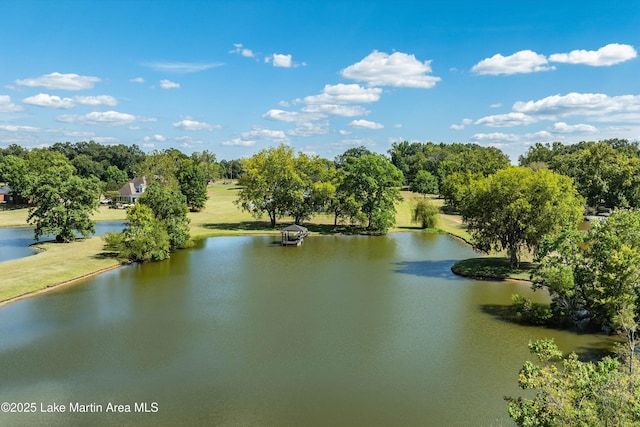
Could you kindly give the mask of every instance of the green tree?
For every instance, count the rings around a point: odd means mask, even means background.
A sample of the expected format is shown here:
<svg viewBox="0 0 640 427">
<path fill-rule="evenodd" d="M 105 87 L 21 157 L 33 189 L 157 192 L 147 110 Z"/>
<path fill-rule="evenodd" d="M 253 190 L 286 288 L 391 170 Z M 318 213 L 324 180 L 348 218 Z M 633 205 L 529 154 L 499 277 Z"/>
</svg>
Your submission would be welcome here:
<svg viewBox="0 0 640 427">
<path fill-rule="evenodd" d="M 549 239 L 541 247 L 539 255 L 541 263 L 534 273 L 533 278 L 535 288 L 547 288 L 552 298 L 551 307 L 557 320 L 575 324 L 587 318 L 594 325 L 618 331 L 626 329 L 639 318 L 638 295 L 640 291 L 640 212 L 633 210 L 616 210 L 606 221 L 593 223 L 587 233 L 565 232 L 555 239 Z"/>
<path fill-rule="evenodd" d="M 482 175 L 478 173 L 472 173 L 468 171 L 466 172 L 454 172 L 447 176 L 443 179 L 439 189 L 440 194 L 444 199 L 447 206 L 452 209 L 459 209 L 461 203 L 464 195 L 465 190 L 470 185 L 472 181 L 482 179 Z"/>
<path fill-rule="evenodd" d="M 202 152 L 196 152 L 192 153 L 191 158 L 199 167 L 205 175 L 206 183 L 211 182 L 220 177 L 220 166 L 216 159 L 216 155 L 214 153 L 210 153 L 207 149 Z"/>
<path fill-rule="evenodd" d="M 417 202 L 412 212 L 412 222 L 421 224 L 421 228 L 425 229 L 428 228 L 435 228 L 437 224 L 437 220 L 439 212 L 438 208 L 432 204 L 428 199 L 422 199 Z"/>
<path fill-rule="evenodd" d="M 107 248 L 118 252 L 120 258 L 136 262 L 155 261 L 163 260 L 169 257 L 170 247 L 169 236 L 163 225 L 154 215 L 153 211 L 147 206 L 143 204 L 137 204 L 127 210 L 127 224 L 123 232 L 119 233 L 107 233 L 104 237 Z"/>
<path fill-rule="evenodd" d="M 343 168 L 335 169 L 330 182 L 331 186 L 327 196 L 326 211 L 334 215 L 334 230 L 337 229 L 338 223 L 344 223 L 348 222 L 352 225 L 364 221 L 360 208 L 361 204 L 355 200 L 354 195 L 348 192 L 343 184 L 345 173 Z"/>
<path fill-rule="evenodd" d="M 188 156 L 175 149 L 168 149 L 161 151 L 154 151 L 146 156 L 143 162 L 138 168 L 137 176 L 146 176 L 149 181 L 157 181 L 165 186 L 173 188 L 179 188 L 178 177 L 181 161 L 188 160 Z"/>
<path fill-rule="evenodd" d="M 139 199 L 138 203 L 142 204 L 149 207 L 153 213 L 155 218 L 167 232 L 169 239 L 169 249 L 171 250 L 189 247 L 190 232 L 189 227 L 190 221 L 187 216 L 188 210 L 185 197 L 178 189 L 166 187 L 158 182 L 151 182 L 144 193 Z"/>
<path fill-rule="evenodd" d="M 583 200 L 577 193 L 571 179 L 547 170 L 534 171 L 528 168 L 516 167 L 509 167 L 485 178 L 471 182 L 467 187 L 461 201 L 460 212 L 474 240 L 474 246 L 484 251 L 495 250 L 507 250 L 512 268 L 519 265 L 520 254 L 523 249 L 536 250 L 545 235 L 557 233 L 567 226 L 576 227 L 583 214 Z"/>
<path fill-rule="evenodd" d="M 436 177 L 429 172 L 424 170 L 420 170 L 417 174 L 413 182 L 411 183 L 410 188 L 411 191 L 421 194 L 424 196 L 427 194 L 438 194 L 438 182 Z"/>
<path fill-rule="evenodd" d="M 2 181 L 10 184 L 12 195 L 19 200 L 28 200 L 31 184 L 27 175 L 28 171 L 28 160 L 14 155 L 5 155 L 0 163 L 0 176 L 2 177 Z"/>
<path fill-rule="evenodd" d="M 104 175 L 104 169 L 102 164 L 92 159 L 86 154 L 82 154 L 75 157 L 71 162 L 75 169 L 77 175 L 84 178 L 95 177 L 99 179 Z"/>
<path fill-rule="evenodd" d="M 105 191 L 114 191 L 118 190 L 128 181 L 128 177 L 125 171 L 121 170 L 116 166 L 111 165 L 108 166 L 104 175 L 105 185 Z"/>
<path fill-rule="evenodd" d="M 557 142 L 550 144 L 537 144 L 531 147 L 525 156 L 520 156 L 520 164 L 524 166 L 544 165 L 553 170 L 573 178 L 579 193 L 585 197 L 588 205 L 595 208 L 608 207 L 640 207 L 640 148 L 637 142 L 630 143 L 626 140 L 616 139 L 612 139 L 596 142 L 581 142 L 577 144 L 567 145 Z"/>
<path fill-rule="evenodd" d="M 271 227 L 275 227 L 277 219 L 292 211 L 293 203 L 300 200 L 296 193 L 304 186 L 295 166 L 293 148 L 284 145 L 274 148 L 264 149 L 242 162 L 244 173 L 238 182 L 242 187 L 235 202 L 244 210 L 251 213 L 254 217 L 259 218 L 266 212 L 269 216 Z"/>
<path fill-rule="evenodd" d="M 534 391 L 535 395 L 531 398 L 506 398 L 509 414 L 518 426 L 528 427 L 541 426 L 549 427 L 558 426 L 632 426 L 640 424 L 640 402 L 634 392 L 640 379 L 637 375 L 630 375 L 624 371 L 618 361 L 608 356 L 597 362 L 581 362 L 575 352 L 565 358 L 552 340 L 541 340 L 529 344 L 529 349 L 538 359 L 539 363 L 526 362 L 519 374 L 519 384 L 522 389 Z"/>
<path fill-rule="evenodd" d="M 295 173 L 299 179 L 297 187 L 292 188 L 291 203 L 287 211 L 288 214 L 293 217 L 296 224 L 300 224 L 304 221 L 308 220 L 315 214 L 324 210 L 335 191 L 335 187 L 331 183 L 331 178 L 335 171 L 334 164 L 326 161 L 317 156 L 309 156 L 303 153 L 299 153 L 297 157 L 293 159 Z"/>
<path fill-rule="evenodd" d="M 371 154 L 373 153 L 364 146 L 358 146 L 360 147 L 355 147 L 348 149 L 342 154 L 337 156 L 334 160 L 336 167 L 342 167 L 346 162 L 347 158 L 356 158 Z"/>
<path fill-rule="evenodd" d="M 373 153 L 357 157 L 348 157 L 343 167 L 345 173 L 342 183 L 342 188 L 346 194 L 351 196 L 360 206 L 362 212 L 366 218 L 366 230 L 385 233 L 395 222 L 395 203 L 402 200 L 399 189 L 403 182 L 402 174 L 385 156 Z"/>
<path fill-rule="evenodd" d="M 35 225 L 34 238 L 38 239 L 41 235 L 54 234 L 58 242 L 69 242 L 75 239 L 77 231 L 85 237 L 95 232 L 95 222 L 91 218 L 92 214 L 97 208 L 97 202 L 100 192 L 97 178 L 80 178 L 74 174 L 74 168 L 64 156 L 51 150 L 33 150 L 29 154 L 26 166 L 27 171 L 24 176 L 21 192 L 31 200 L 27 221 Z"/>
<path fill-rule="evenodd" d="M 177 174 L 177 178 L 180 190 L 185 197 L 187 205 L 191 211 L 196 212 L 203 209 L 208 198 L 207 189 L 207 179 L 205 174 L 201 167 L 191 159 L 184 159 L 180 162 Z"/>
</svg>

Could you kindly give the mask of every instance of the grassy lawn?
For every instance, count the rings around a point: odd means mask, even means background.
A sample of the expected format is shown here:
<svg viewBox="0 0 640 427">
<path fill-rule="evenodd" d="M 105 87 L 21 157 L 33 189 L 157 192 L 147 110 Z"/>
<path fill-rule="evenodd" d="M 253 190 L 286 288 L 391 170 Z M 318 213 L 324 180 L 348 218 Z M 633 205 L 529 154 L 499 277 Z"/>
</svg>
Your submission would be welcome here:
<svg viewBox="0 0 640 427">
<path fill-rule="evenodd" d="M 104 253 L 102 238 L 93 237 L 66 244 L 46 243 L 37 245 L 43 248 L 43 252 L 33 256 L 1 263 L 4 271 L 0 285 L 0 301 L 4 301 L 23 295 L 38 291 L 64 282 L 119 265 L 117 260 Z M 209 199 L 204 209 L 200 212 L 187 214 L 191 220 L 191 234 L 194 239 L 222 235 L 263 234 L 279 234 L 279 226 L 293 223 L 291 218 L 281 218 L 276 229 L 271 228 L 267 217 L 257 220 L 247 213 L 240 210 L 233 202 L 237 197 L 239 188 L 234 184 L 225 184 L 218 182 L 209 187 Z M 416 224 L 411 224 L 411 210 L 415 203 L 415 199 L 423 197 L 410 192 L 402 192 L 403 201 L 397 205 L 396 225 L 390 232 L 419 230 Z M 26 226 L 27 208 L 13 209 L 5 205 L 0 205 L 0 226 L 5 227 Z M 470 237 L 462 225 L 459 216 L 442 214 L 439 219 L 438 228 L 468 241 Z M 304 225 L 313 233 L 326 234 L 333 233 L 333 217 L 329 215 L 320 215 Z M 126 219 L 126 211 L 100 206 L 93 218 L 98 221 L 122 221 Z M 443 201 L 433 196 L 428 196 L 436 206 L 442 206 Z M 351 232 L 346 227 L 339 227 L 338 232 Z"/>
<path fill-rule="evenodd" d="M 0 302 L 22 295 L 38 291 L 73 279 L 82 277 L 102 270 L 116 267 L 120 264 L 116 259 L 105 254 L 103 250 L 104 242 L 98 237 L 77 240 L 69 244 L 49 243 L 37 244 L 43 249 L 42 253 L 19 259 L 0 263 L 3 267 L 2 282 L 0 286 Z"/>
<path fill-rule="evenodd" d="M 457 274 L 467 277 L 479 278 L 508 279 L 529 280 L 531 271 L 535 268 L 535 264 L 530 262 L 521 262 L 519 268 L 511 268 L 507 257 L 499 257 L 483 256 L 485 257 L 474 258 L 463 260 L 456 263 L 452 266 L 452 271 Z"/>
</svg>

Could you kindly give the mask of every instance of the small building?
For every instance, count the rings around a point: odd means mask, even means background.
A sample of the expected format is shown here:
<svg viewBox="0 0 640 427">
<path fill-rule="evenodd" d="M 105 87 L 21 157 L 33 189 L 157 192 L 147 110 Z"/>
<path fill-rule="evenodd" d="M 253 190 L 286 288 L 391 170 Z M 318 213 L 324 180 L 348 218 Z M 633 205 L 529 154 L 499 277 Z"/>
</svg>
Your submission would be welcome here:
<svg viewBox="0 0 640 427">
<path fill-rule="evenodd" d="M 282 246 L 299 246 L 303 243 L 304 237 L 308 236 L 308 229 L 296 224 L 292 224 L 282 229 L 281 228 L 282 242 L 281 241 Z"/>
<path fill-rule="evenodd" d="M 138 177 L 131 180 L 122 187 L 119 191 L 119 202 L 125 203 L 134 204 L 139 197 L 143 194 L 146 189 L 148 185 L 146 177 Z"/>
<path fill-rule="evenodd" d="M 5 186 L 0 186 L 0 203 L 13 203 L 14 200 L 12 195 L 11 194 L 11 188 L 7 185 L 3 185 Z"/>
</svg>

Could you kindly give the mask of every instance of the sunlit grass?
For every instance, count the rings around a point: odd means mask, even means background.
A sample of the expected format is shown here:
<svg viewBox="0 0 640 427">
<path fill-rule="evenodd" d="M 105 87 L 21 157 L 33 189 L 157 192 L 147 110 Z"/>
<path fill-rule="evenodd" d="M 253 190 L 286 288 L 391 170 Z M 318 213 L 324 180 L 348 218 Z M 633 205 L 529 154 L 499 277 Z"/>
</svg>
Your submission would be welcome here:
<svg viewBox="0 0 640 427">
<path fill-rule="evenodd" d="M 491 257 L 487 256 L 485 257 L 473 258 L 460 261 L 456 263 L 452 266 L 452 271 L 457 274 L 468 277 L 502 279 L 508 279 L 529 280 L 530 276 L 535 264 L 525 261 L 520 263 L 519 268 L 513 268 L 510 266 L 509 259 L 505 257 Z"/>
<path fill-rule="evenodd" d="M 45 249 L 37 254 L 23 258 L 0 263 L 2 270 L 2 279 L 0 283 L 0 301 L 4 301 L 15 297 L 45 289 L 73 279 L 85 276 L 104 269 L 112 268 L 119 265 L 118 261 L 104 252 L 104 243 L 100 237 L 92 237 L 65 244 L 61 243 L 41 243 L 36 246 Z"/>
</svg>

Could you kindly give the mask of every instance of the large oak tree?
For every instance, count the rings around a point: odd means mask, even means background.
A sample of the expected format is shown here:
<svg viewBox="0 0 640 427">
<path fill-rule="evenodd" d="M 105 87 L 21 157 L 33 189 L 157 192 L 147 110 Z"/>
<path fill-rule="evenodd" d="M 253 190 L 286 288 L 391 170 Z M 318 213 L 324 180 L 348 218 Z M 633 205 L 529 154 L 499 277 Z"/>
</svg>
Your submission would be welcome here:
<svg viewBox="0 0 640 427">
<path fill-rule="evenodd" d="M 483 251 L 496 250 L 507 250 L 512 267 L 518 267 L 522 249 L 535 250 L 542 241 L 545 235 L 558 232 L 568 226 L 576 227 L 583 214 L 584 199 L 578 195 L 571 178 L 544 169 L 536 171 L 528 168 L 511 166 L 485 178 L 471 181 L 464 190 L 460 207 L 461 215 L 473 237 L 474 245 Z"/>
</svg>

